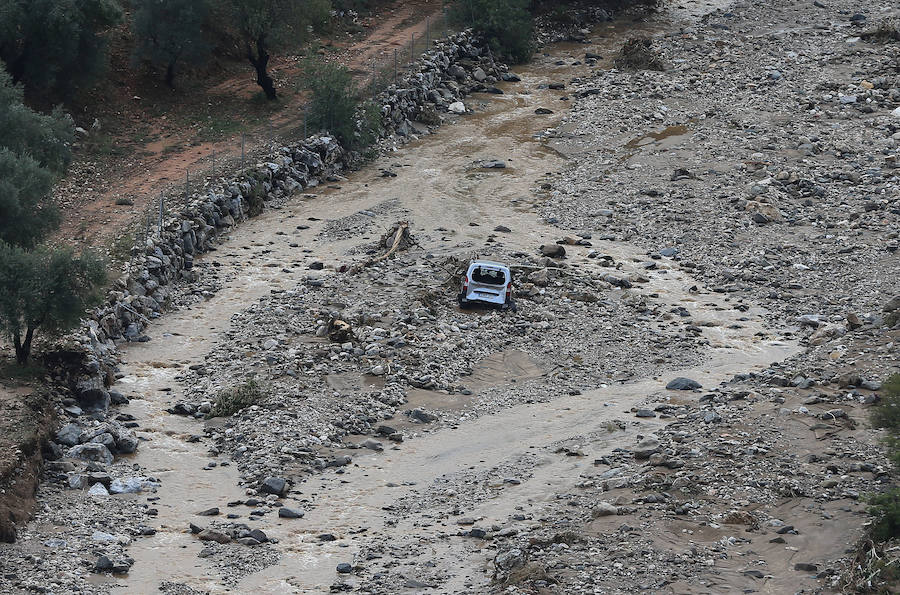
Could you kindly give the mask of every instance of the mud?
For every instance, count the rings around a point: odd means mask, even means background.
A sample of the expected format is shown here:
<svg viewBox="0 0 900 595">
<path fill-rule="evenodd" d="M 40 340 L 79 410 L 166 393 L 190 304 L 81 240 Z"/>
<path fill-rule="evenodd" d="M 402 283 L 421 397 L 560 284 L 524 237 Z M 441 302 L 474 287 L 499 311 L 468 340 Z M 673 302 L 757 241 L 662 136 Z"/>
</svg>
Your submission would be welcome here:
<svg viewBox="0 0 900 595">
<path fill-rule="evenodd" d="M 601 212 L 610 196 L 627 201 L 617 185 L 597 192 L 576 186 L 610 171 L 644 182 L 637 164 L 669 166 L 698 148 L 697 123 L 648 117 L 644 126 L 596 132 L 582 126 L 573 93 L 597 68 L 581 63 L 586 49 L 602 54 L 603 73 L 626 32 L 677 33 L 720 4 L 687 3 L 655 21 L 600 26 L 587 44 L 558 44 L 518 70 L 521 83 L 500 83 L 503 95 L 471 95 L 466 115 L 314 194 L 306 194 L 239 227 L 221 248 L 195 262 L 208 291 L 185 288 L 182 308 L 148 327 L 149 342 L 125 346 L 117 387 L 133 399 L 122 411 L 140 420 L 141 448 L 129 463 L 161 481 L 159 492 L 133 497 L 156 510 L 155 535 L 137 537 L 127 545 L 134 562 L 128 574 L 81 582 L 84 591 L 127 593 L 307 593 L 349 591 L 382 593 L 709 592 L 820 592 L 836 586 L 836 565 L 862 529 L 861 494 L 886 478 L 884 460 L 863 420 L 874 389 L 850 389 L 838 379 L 850 369 L 881 378 L 896 360 L 894 342 L 870 317 L 836 346 L 816 347 L 779 299 L 759 290 L 723 290 L 709 278 L 725 268 L 714 259 L 702 270 L 661 247 L 699 251 L 689 241 L 668 243 L 613 231 L 621 217 Z M 453 303 L 455 264 L 476 255 L 501 259 L 518 267 L 519 312 L 461 311 Z M 201 421 L 165 412 L 176 403 L 198 404 L 250 377 L 266 385 L 264 399 L 230 417 Z M 226 513 L 266 532 L 271 544 L 210 546 L 191 533 L 187 524 L 221 528 Z M 356 275 L 340 272 L 378 252 L 380 235 L 397 220 L 409 221 L 416 245 Z M 318 333 L 333 312 L 352 323 L 356 338 L 337 345 Z M 11 556 L 38 549 L 49 533 L 41 517 Z M 281 498 L 258 494 L 260 478 L 284 475 L 290 486 Z M 538 246 L 561 242 L 566 259 L 540 259 Z M 701 391 L 666 390 L 675 376 L 699 381 Z M 278 518 L 280 505 L 303 513 L 302 518 Z M 658 448 L 643 458 L 636 453 L 650 439 Z M 668 206 L 636 215 L 642 225 Z M 797 562 L 822 568 L 819 573 L 795 571 Z M 196 514 L 213 506 L 223 513 L 210 519 Z M 501 159 L 506 167 L 486 170 L 480 163 Z M 500 560 L 512 555 L 514 573 Z M 827 417 L 838 406 L 847 417 Z M 248 496 L 266 501 L 245 507 Z"/>
</svg>

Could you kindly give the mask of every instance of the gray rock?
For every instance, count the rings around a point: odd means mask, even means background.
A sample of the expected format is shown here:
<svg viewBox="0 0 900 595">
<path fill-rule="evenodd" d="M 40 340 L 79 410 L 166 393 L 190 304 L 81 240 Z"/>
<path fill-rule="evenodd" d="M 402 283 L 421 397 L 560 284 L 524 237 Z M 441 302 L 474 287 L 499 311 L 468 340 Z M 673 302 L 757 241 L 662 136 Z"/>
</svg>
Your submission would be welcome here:
<svg viewBox="0 0 900 595">
<path fill-rule="evenodd" d="M 638 443 L 634 448 L 633 452 L 635 459 L 644 460 L 649 459 L 651 455 L 659 451 L 661 446 L 659 441 L 653 438 L 647 438 Z"/>
<path fill-rule="evenodd" d="M 278 516 L 281 518 L 302 518 L 305 513 L 291 508 L 285 507 L 280 507 L 278 510 Z"/>
<path fill-rule="evenodd" d="M 666 389 L 671 390 L 693 390 L 701 388 L 703 387 L 698 381 L 683 377 L 677 377 L 671 381 L 666 385 Z"/>
<path fill-rule="evenodd" d="M 339 563 L 336 567 L 336 571 L 341 574 L 348 574 L 352 572 L 352 568 L 351 564 L 347 563 Z"/>
<path fill-rule="evenodd" d="M 287 490 L 287 483 L 285 479 L 280 477 L 267 477 L 260 483 L 259 491 L 263 493 L 272 494 L 279 496 L 283 496 Z"/>
<path fill-rule="evenodd" d="M 110 495 L 107 489 L 103 484 L 99 483 L 94 483 L 88 491 L 88 496 L 97 496 L 101 497 Z"/>
<path fill-rule="evenodd" d="M 884 312 L 888 313 L 900 310 L 900 295 L 894 297 L 885 304 L 883 308 Z"/>
<path fill-rule="evenodd" d="M 439 418 L 435 415 L 427 412 L 421 409 L 413 409 L 409 415 L 411 418 L 424 423 L 430 423 L 437 420 Z"/>
<path fill-rule="evenodd" d="M 617 515 L 618 513 L 618 508 L 608 502 L 600 501 L 592 510 L 592 516 L 596 518 L 599 517 Z"/>
<path fill-rule="evenodd" d="M 550 244 L 546 245 L 541 245 L 539 249 L 542 255 L 543 256 L 551 258 L 562 258 L 566 256 L 566 252 L 565 248 L 561 245 L 557 244 Z"/>
<path fill-rule="evenodd" d="M 79 443 L 79 439 L 82 429 L 80 425 L 76 423 L 68 423 L 58 430 L 55 437 L 57 442 L 66 446 L 75 446 Z"/>
<path fill-rule="evenodd" d="M 67 456 L 82 460 L 102 463 L 107 465 L 112 463 L 114 459 L 113 455 L 105 445 L 97 443 L 86 443 L 72 447 L 67 453 Z"/>
<path fill-rule="evenodd" d="M 249 546 L 255 546 L 260 544 L 259 541 L 251 537 L 247 536 L 248 537 L 237 538 L 236 542 L 242 545 Z"/>
</svg>

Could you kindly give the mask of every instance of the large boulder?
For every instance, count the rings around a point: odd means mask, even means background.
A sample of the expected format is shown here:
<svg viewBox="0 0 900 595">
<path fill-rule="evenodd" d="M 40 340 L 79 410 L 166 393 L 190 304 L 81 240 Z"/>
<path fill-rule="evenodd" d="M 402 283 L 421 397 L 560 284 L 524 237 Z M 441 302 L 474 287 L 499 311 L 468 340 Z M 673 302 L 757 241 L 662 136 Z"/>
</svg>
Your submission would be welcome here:
<svg viewBox="0 0 900 595">
<path fill-rule="evenodd" d="M 561 245 L 557 244 L 549 244 L 545 245 L 541 245 L 539 249 L 542 255 L 543 256 L 551 258 L 563 258 L 566 256 L 566 252 L 565 248 Z"/>
<path fill-rule="evenodd" d="M 273 494 L 279 496 L 283 496 L 287 490 L 287 483 L 285 479 L 280 477 L 267 477 L 260 483 L 259 491 L 264 493 Z"/>
<path fill-rule="evenodd" d="M 112 463 L 114 459 L 113 455 L 105 445 L 98 443 L 90 442 L 72 447 L 67 453 L 69 457 L 88 461 L 102 463 L 107 465 Z"/>
<path fill-rule="evenodd" d="M 68 423 L 57 431 L 55 438 L 57 443 L 67 446 L 76 446 L 80 442 L 79 438 L 82 432 L 82 428 L 76 423 Z"/>
<path fill-rule="evenodd" d="M 86 378 L 76 383 L 75 389 L 75 395 L 81 408 L 86 411 L 105 411 L 109 408 L 111 400 L 110 396 L 103 386 L 99 378 Z"/>
</svg>

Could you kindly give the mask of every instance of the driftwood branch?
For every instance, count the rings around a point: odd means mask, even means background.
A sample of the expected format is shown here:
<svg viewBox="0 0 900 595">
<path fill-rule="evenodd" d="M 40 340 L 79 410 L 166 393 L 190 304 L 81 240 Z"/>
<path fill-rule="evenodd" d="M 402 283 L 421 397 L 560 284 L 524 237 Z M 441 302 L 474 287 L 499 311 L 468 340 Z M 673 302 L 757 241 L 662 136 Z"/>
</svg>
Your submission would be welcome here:
<svg viewBox="0 0 900 595">
<path fill-rule="evenodd" d="M 407 248 L 416 244 L 409 232 L 409 224 L 406 220 L 394 224 L 390 231 L 383 236 L 381 240 L 381 245 L 389 248 L 386 252 L 379 256 L 368 259 L 351 267 L 349 272 L 353 273 L 357 273 L 368 267 L 381 262 L 389 258 L 399 250 Z"/>
</svg>

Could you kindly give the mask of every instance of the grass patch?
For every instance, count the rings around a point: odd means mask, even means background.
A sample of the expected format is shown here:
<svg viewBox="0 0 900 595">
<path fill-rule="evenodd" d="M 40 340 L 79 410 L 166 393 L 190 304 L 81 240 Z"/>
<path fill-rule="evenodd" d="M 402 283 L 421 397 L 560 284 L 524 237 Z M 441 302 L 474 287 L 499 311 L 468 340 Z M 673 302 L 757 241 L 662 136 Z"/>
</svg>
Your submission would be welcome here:
<svg viewBox="0 0 900 595">
<path fill-rule="evenodd" d="M 263 398 L 263 393 L 261 385 L 252 378 L 243 383 L 234 387 L 222 390 L 218 395 L 208 417 L 225 417 L 233 415 L 242 409 L 258 403 Z"/>
<path fill-rule="evenodd" d="M 120 156 L 126 153 L 125 149 L 118 144 L 109 134 L 101 134 L 91 138 L 84 143 L 86 149 L 91 155 L 104 157 L 113 156 Z"/>
<path fill-rule="evenodd" d="M 24 366 L 17 364 L 14 359 L 6 359 L 0 358 L 0 380 L 6 385 L 14 385 L 29 384 L 41 381 L 47 376 L 48 371 L 39 361 L 31 360 Z"/>
<path fill-rule="evenodd" d="M 227 137 L 233 136 L 242 130 L 243 124 L 239 121 L 227 115 L 219 116 L 210 115 L 207 119 L 204 125 L 198 132 L 197 138 L 202 141 L 212 141 Z"/>
</svg>

